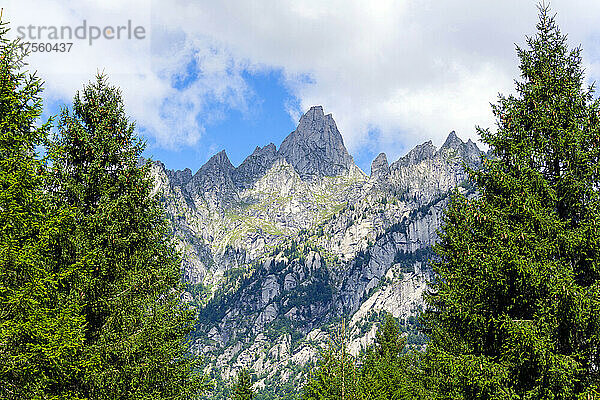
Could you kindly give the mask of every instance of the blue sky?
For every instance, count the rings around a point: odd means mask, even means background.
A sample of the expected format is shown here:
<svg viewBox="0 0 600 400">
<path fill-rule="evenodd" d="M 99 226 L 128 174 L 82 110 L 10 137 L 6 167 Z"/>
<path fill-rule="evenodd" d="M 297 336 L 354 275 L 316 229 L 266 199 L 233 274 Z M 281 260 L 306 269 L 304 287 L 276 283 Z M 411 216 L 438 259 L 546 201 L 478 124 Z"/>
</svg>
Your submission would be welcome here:
<svg viewBox="0 0 600 400">
<path fill-rule="evenodd" d="M 537 0 L 447 0 L 381 0 L 367 3 L 357 0 L 304 0 L 226 1 L 82 0 L 72 4 L 61 0 L 3 0 L 4 16 L 14 26 L 97 26 L 103 28 L 125 25 L 128 21 L 144 29 L 145 36 L 138 40 L 95 40 L 92 46 L 85 40 L 76 40 L 69 54 L 39 53 L 29 57 L 30 66 L 45 80 L 46 116 L 56 111 L 101 70 L 122 90 L 127 112 L 149 144 L 146 153 L 174 170 L 188 167 L 195 171 L 212 155 L 224 148 L 235 166 L 256 148 L 272 142 L 278 145 L 294 129 L 301 114 L 311 106 L 322 105 L 326 113 L 332 113 L 348 149 L 359 166 L 368 174 L 371 160 L 383 150 L 391 163 L 416 145 L 431 140 L 439 147 L 452 129 L 463 139 L 478 140 L 474 126 L 494 127 L 489 104 L 497 99 L 497 93 L 511 94 L 518 72 L 515 44 L 524 45 L 526 35 L 534 34 L 537 20 Z M 563 33 L 568 33 L 570 46 L 582 45 L 584 63 L 589 81 L 600 78 L 600 3 L 596 0 L 554 0 L 551 4 Z"/>
<path fill-rule="evenodd" d="M 205 132 L 196 144 L 173 149 L 165 148 L 155 141 L 150 134 L 146 138 L 148 145 L 145 156 L 161 161 L 171 169 L 191 168 L 194 173 L 209 157 L 224 149 L 232 163 L 236 167 L 259 146 L 262 147 L 273 142 L 278 148 L 287 135 L 296 129 L 297 121 L 289 115 L 288 108 L 295 107 L 298 113 L 302 112 L 299 101 L 285 84 L 281 71 L 273 70 L 242 74 L 251 92 L 252 101 L 247 110 L 230 109 L 226 106 L 217 102 L 211 105 L 213 112 L 221 117 L 205 126 Z M 366 148 L 354 155 L 355 161 L 367 174 L 370 170 L 370 164 L 376 155 L 370 149 Z M 186 86 L 177 80 L 175 86 Z M 194 77 L 199 71 L 193 71 L 189 76 Z M 193 63 L 188 69 L 197 69 Z M 140 132 L 143 136 L 143 127 Z"/>
<path fill-rule="evenodd" d="M 257 147 L 273 143 L 278 147 L 288 134 L 295 130 L 297 124 L 287 111 L 292 106 L 301 114 L 300 102 L 285 84 L 281 71 L 272 70 L 244 74 L 244 78 L 252 95 L 252 101 L 247 110 L 232 109 L 216 101 L 209 106 L 214 114 L 219 114 L 219 118 L 205 125 L 205 131 L 197 143 L 173 148 L 162 146 L 151 134 L 145 133 L 144 126 L 138 127 L 138 132 L 148 143 L 143 156 L 161 161 L 170 169 L 180 169 L 189 168 L 194 172 L 213 155 L 224 149 L 233 165 L 237 166 Z M 181 90 L 195 80 L 200 72 L 195 63 L 189 63 L 185 77 L 173 79 L 173 86 Z M 354 155 L 355 161 L 367 174 L 370 170 L 370 164 L 377 154 L 367 148 Z M 64 105 L 61 101 L 48 101 L 44 118 L 57 114 Z"/>
<path fill-rule="evenodd" d="M 237 166 L 258 146 L 262 147 L 272 142 L 278 147 L 282 140 L 296 128 L 284 105 L 298 103 L 293 94 L 284 86 L 280 71 L 269 71 L 271 72 L 244 73 L 244 78 L 252 95 L 252 101 L 248 106 L 247 110 L 228 109 L 226 105 L 216 102 L 210 106 L 213 110 L 222 117 L 206 125 L 204 133 L 196 144 L 173 149 L 166 149 L 150 137 L 148 139 L 147 155 L 155 159 L 159 159 L 172 169 L 182 169 L 188 167 L 195 172 L 207 158 L 224 149 L 233 165 Z"/>
</svg>

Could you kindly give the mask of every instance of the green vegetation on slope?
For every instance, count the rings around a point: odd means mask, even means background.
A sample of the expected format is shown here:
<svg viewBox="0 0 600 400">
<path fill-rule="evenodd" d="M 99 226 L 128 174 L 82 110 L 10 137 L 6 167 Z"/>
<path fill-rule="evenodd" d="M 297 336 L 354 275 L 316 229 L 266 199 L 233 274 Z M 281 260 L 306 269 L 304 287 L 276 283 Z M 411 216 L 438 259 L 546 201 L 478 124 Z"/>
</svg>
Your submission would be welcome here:
<svg viewBox="0 0 600 400">
<path fill-rule="evenodd" d="M 341 399 L 354 400 L 405 399 L 421 399 L 424 394 L 418 355 L 405 351 L 405 338 L 401 336 L 401 331 L 396 320 L 388 314 L 377 332 L 375 343 L 368 347 L 365 352 L 358 357 L 354 357 L 347 352 L 343 324 L 341 331 L 336 340 L 332 341 L 328 349 L 322 354 L 317 368 L 311 373 L 310 378 L 302 392 L 302 400 L 337 400 Z"/>
</svg>

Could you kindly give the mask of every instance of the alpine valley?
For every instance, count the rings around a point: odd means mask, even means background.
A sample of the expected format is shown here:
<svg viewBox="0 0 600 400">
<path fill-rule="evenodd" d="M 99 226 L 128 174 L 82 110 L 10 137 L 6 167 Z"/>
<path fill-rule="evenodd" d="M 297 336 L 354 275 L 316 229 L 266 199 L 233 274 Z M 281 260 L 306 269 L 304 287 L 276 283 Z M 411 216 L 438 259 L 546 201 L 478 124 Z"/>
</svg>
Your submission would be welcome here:
<svg viewBox="0 0 600 400">
<path fill-rule="evenodd" d="M 453 190 L 472 193 L 473 189 L 466 179 L 465 166 L 478 167 L 484 153 L 471 141 L 463 142 L 452 131 L 439 149 L 429 141 L 416 147 L 391 165 L 383 152 L 372 162 L 370 176 L 359 169 L 346 149 L 331 113 L 325 115 L 321 106 L 314 106 L 300 118 L 298 127 L 277 148 L 274 144 L 258 147 L 236 169 L 223 151 L 215 155 L 193 175 L 191 170 L 170 171 L 160 161 L 152 164 L 155 191 L 163 202 L 176 243 L 183 255 L 182 268 L 188 290 L 183 299 L 198 311 L 198 320 L 190 349 L 205 360 L 205 372 L 216 382 L 210 398 L 225 398 L 232 378 L 244 367 L 256 374 L 258 398 L 286 398 L 300 388 L 327 343 L 343 336 L 351 353 L 357 354 L 374 339 L 377 327 L 387 311 L 399 320 L 410 346 L 423 346 L 427 340 L 418 330 L 417 315 L 424 305 L 422 297 L 433 274 L 429 265 L 444 209 Z"/>
</svg>

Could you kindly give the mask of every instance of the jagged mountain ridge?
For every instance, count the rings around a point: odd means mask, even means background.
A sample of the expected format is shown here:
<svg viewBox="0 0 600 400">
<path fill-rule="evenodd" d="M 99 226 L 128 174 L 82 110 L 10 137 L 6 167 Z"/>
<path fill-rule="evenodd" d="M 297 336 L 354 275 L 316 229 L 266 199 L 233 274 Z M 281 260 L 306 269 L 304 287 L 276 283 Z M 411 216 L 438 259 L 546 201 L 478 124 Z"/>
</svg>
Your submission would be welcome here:
<svg viewBox="0 0 600 400">
<path fill-rule="evenodd" d="M 274 144 L 270 142 L 270 144 L 261 148 L 257 147 L 253 153 L 243 161 L 241 165 L 235 170 L 233 178 L 238 188 L 242 189 L 246 189 L 251 187 L 253 183 L 257 181 L 260 177 L 264 175 L 268 169 L 272 166 L 279 156 Z"/>
<path fill-rule="evenodd" d="M 285 159 L 304 180 L 318 178 L 326 176 L 336 176 L 358 168 L 345 147 L 342 137 L 331 114 L 324 115 L 322 106 L 315 106 L 302 116 L 297 129 L 288 135 L 282 143 L 278 151 L 273 142 L 263 147 L 257 147 L 236 169 L 231 163 L 225 151 L 220 151 L 208 160 L 195 175 L 191 176 L 191 170 L 187 169 L 180 171 L 168 171 L 169 177 L 174 185 L 179 186 L 191 185 L 187 188 L 190 194 L 196 193 L 198 188 L 214 188 L 226 182 L 226 189 L 230 189 L 229 178 L 234 182 L 234 187 L 242 190 L 250 187 L 279 159 Z"/>
<path fill-rule="evenodd" d="M 325 115 L 321 106 L 311 108 L 300 120 L 298 128 L 285 139 L 278 151 L 273 143 L 257 149 L 238 167 L 233 167 L 224 151 L 214 156 L 194 175 L 189 170 L 170 172 L 159 161 L 153 165 L 152 172 L 156 182 L 155 190 L 160 196 L 167 211 L 176 242 L 184 254 L 183 267 L 185 280 L 196 289 L 186 294 L 186 299 L 199 308 L 200 321 L 193 350 L 211 360 L 207 368 L 223 379 L 229 379 L 240 367 L 252 367 L 260 377 L 259 387 L 280 386 L 286 382 L 302 384 L 303 369 L 316 359 L 319 345 L 325 343 L 331 324 L 341 316 L 348 317 L 353 352 L 372 340 L 379 312 L 385 310 L 407 322 L 423 304 L 421 298 L 430 272 L 425 261 L 435 240 L 448 193 L 457 186 L 465 192 L 470 191 L 462 165 L 477 166 L 482 153 L 472 141 L 462 142 L 453 131 L 438 150 L 430 141 L 418 146 L 390 165 L 383 152 L 372 162 L 370 177 L 356 167 L 330 114 Z"/>
</svg>

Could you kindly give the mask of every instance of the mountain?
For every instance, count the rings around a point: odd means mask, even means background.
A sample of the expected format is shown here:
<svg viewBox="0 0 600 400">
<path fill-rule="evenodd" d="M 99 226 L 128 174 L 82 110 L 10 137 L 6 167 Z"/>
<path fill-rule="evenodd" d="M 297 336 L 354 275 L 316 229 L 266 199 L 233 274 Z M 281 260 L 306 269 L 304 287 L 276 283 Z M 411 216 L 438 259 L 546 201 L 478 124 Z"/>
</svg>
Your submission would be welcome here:
<svg viewBox="0 0 600 400">
<path fill-rule="evenodd" d="M 345 148 L 342 137 L 331 114 L 325 115 L 321 106 L 311 107 L 301 118 L 297 129 L 293 132 L 282 142 L 279 152 L 280 156 L 289 162 L 303 179 L 327 176 L 337 176 L 345 173 L 355 167 L 354 161 Z"/>
<path fill-rule="evenodd" d="M 386 311 L 401 320 L 410 345 L 421 346 L 425 340 L 418 331 L 415 316 L 423 306 L 422 296 L 432 275 L 428 262 L 449 194 L 456 187 L 466 194 L 474 191 L 466 179 L 464 165 L 476 168 L 483 154 L 472 141 L 462 142 L 453 131 L 439 150 L 430 141 L 418 146 L 390 165 L 384 153 L 379 154 L 372 163 L 370 176 L 365 175 L 354 163 L 345 146 L 331 114 L 325 114 L 319 105 L 303 115 L 296 130 L 286 137 L 278 151 L 274 144 L 258 148 L 235 169 L 223 151 L 215 155 L 194 175 L 189 171 L 168 171 L 160 161 L 153 164 L 152 171 L 156 184 L 155 189 L 164 205 L 176 243 L 183 254 L 183 272 L 188 288 L 183 298 L 198 311 L 198 320 L 192 350 L 206 359 L 206 369 L 219 383 L 213 398 L 223 398 L 222 388 L 242 367 L 252 368 L 259 378 L 257 386 L 265 398 L 297 389 L 342 319 L 346 320 L 349 348 L 355 353 L 372 341 L 378 324 Z"/>
<path fill-rule="evenodd" d="M 380 153 L 373 161 L 371 165 L 371 171 L 370 178 L 377 181 L 382 180 L 389 178 L 390 171 L 390 167 L 385 153 Z"/>
<path fill-rule="evenodd" d="M 207 163 L 203 165 L 197 173 L 192 176 L 185 186 L 186 192 L 190 194 L 194 202 L 207 202 L 211 208 L 212 208 L 237 201 L 237 195 L 235 183 L 233 181 L 233 173 L 235 169 L 226 155 L 225 151 L 221 151 L 209 159 Z"/>
<path fill-rule="evenodd" d="M 234 171 L 234 180 L 238 188 L 243 189 L 248 189 L 261 177 L 262 177 L 278 158 L 278 154 L 274 144 L 270 143 L 270 144 L 261 148 L 257 147 L 253 153 L 243 161 L 241 165 Z"/>
</svg>

